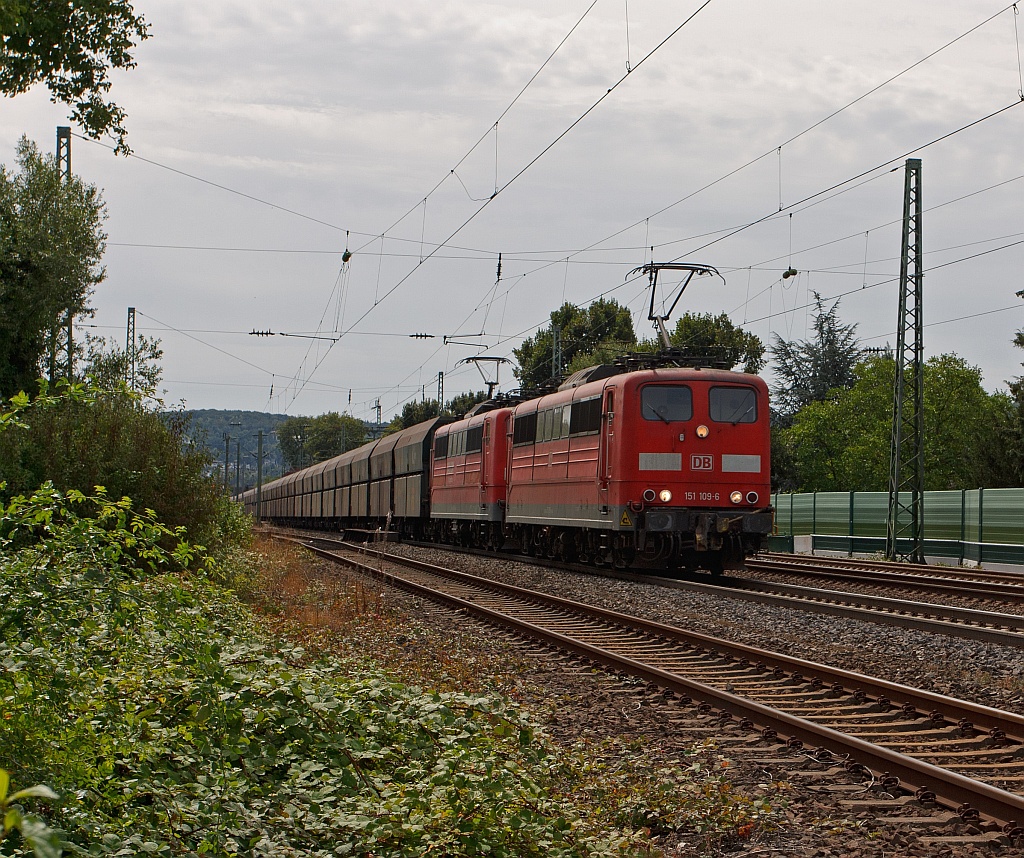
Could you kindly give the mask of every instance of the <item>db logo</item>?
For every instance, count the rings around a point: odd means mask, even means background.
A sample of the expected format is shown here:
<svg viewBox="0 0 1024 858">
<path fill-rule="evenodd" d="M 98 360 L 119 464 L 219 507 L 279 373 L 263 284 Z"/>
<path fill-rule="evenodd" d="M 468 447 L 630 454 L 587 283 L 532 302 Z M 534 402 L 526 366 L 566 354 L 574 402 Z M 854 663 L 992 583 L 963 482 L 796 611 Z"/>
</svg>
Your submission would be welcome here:
<svg viewBox="0 0 1024 858">
<path fill-rule="evenodd" d="M 698 471 L 713 471 L 713 456 L 709 455 L 691 455 L 691 470 Z"/>
</svg>

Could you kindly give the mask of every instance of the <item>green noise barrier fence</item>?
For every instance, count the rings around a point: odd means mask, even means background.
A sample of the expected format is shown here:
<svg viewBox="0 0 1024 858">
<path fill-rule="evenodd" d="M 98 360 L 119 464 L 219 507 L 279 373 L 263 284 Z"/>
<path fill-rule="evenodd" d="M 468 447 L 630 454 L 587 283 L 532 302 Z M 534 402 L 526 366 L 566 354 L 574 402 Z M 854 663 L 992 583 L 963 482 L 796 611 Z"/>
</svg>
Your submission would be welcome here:
<svg viewBox="0 0 1024 858">
<path fill-rule="evenodd" d="M 1024 564 L 1024 487 L 924 492 L 924 552 L 926 556 L 962 562 Z M 811 550 L 860 554 L 883 553 L 885 549 L 888 500 L 887 492 L 819 492 L 811 494 L 774 494 L 776 533 L 770 540 L 771 550 L 794 551 L 795 537 L 811 536 Z"/>
</svg>

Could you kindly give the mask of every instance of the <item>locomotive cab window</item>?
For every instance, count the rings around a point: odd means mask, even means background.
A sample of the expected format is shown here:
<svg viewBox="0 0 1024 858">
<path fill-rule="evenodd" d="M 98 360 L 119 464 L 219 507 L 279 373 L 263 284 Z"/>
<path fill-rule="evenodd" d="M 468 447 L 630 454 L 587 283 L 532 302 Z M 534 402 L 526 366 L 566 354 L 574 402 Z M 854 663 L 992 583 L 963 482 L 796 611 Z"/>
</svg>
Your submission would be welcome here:
<svg viewBox="0 0 1024 858">
<path fill-rule="evenodd" d="M 693 416 L 692 393 L 690 388 L 685 386 L 659 385 L 649 385 L 642 388 L 641 393 L 641 411 L 643 419 L 653 421 L 661 421 L 667 423 L 691 420 Z"/>
<path fill-rule="evenodd" d="M 466 453 L 480 452 L 482 448 L 483 426 L 481 425 L 466 430 Z"/>
<path fill-rule="evenodd" d="M 435 437 L 434 444 L 434 452 L 435 460 L 447 458 L 449 435 L 440 435 Z"/>
<path fill-rule="evenodd" d="M 754 389 L 746 387 L 712 387 L 709 392 L 709 416 L 712 421 L 727 423 L 754 423 L 757 419 L 756 396 Z"/>
</svg>

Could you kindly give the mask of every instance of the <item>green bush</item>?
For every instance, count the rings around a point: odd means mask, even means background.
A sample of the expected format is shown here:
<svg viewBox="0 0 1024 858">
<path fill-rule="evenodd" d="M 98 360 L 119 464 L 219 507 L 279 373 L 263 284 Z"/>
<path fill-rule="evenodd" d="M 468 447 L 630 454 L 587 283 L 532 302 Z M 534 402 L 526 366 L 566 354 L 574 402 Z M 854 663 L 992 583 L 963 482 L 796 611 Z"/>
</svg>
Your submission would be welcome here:
<svg viewBox="0 0 1024 858">
<path fill-rule="evenodd" d="M 164 416 L 143 406 L 138 398 L 123 390 L 103 390 L 61 384 L 56 395 L 51 395 L 43 382 L 43 394 L 31 402 L 23 395 L 11 401 L 19 425 L 10 431 L 0 432 L 0 481 L 6 482 L 6 489 L 0 489 L 0 499 L 30 493 L 46 481 L 63 491 L 75 489 L 88 495 L 101 485 L 111 497 L 130 497 L 136 508 L 153 510 L 159 520 L 172 527 L 184 526 L 191 539 L 202 544 L 217 544 L 221 536 L 243 536 L 218 486 L 206 476 L 207 452 L 187 441 L 187 420 L 180 415 Z"/>
</svg>

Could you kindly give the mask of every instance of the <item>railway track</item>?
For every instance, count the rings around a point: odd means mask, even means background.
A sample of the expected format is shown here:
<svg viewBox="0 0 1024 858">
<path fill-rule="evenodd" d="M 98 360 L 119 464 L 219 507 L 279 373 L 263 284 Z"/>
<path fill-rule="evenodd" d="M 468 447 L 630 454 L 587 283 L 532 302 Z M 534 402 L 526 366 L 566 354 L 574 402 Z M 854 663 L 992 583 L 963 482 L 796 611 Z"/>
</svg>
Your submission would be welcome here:
<svg viewBox="0 0 1024 858">
<path fill-rule="evenodd" d="M 899 788 L 926 802 L 937 801 L 971 822 L 986 816 L 988 828 L 998 827 L 1013 840 L 1024 836 L 1016 821 L 1024 817 L 1024 717 L 991 708 L 660 624 L 405 558 L 322 539 L 335 550 L 315 547 L 307 540 L 292 540 L 329 559 L 570 653 L 618 673 L 638 677 L 691 704 L 724 714 L 769 740 L 779 739 L 794 747 L 809 746 L 820 760 L 870 770 L 889 792 Z"/>
<path fill-rule="evenodd" d="M 1018 648 L 1024 647 L 1024 615 L 959 607 L 927 602 L 809 587 L 737 577 L 723 579 L 721 584 L 684 583 L 690 589 L 714 591 L 727 596 L 850 618 L 882 623 Z M 637 580 L 672 587 L 677 586 L 675 580 L 639 575 Z"/>
<path fill-rule="evenodd" d="M 523 563 L 561 570 L 568 570 L 649 585 L 713 595 L 893 626 L 1016 648 L 1024 648 L 1024 585 L 979 581 L 967 576 L 933 587 L 920 575 L 904 576 L 889 569 L 883 578 L 857 574 L 841 566 L 829 571 L 820 571 L 801 557 L 797 560 L 778 560 L 779 555 L 771 555 L 769 560 L 754 559 L 747 563 L 753 569 L 837 580 L 850 584 L 902 587 L 908 584 L 901 577 L 911 577 L 912 585 L 935 597 L 949 596 L 981 598 L 1013 608 L 1020 604 L 1022 613 L 987 610 L 871 594 L 819 588 L 739 576 L 721 576 L 667 577 L 635 571 L 577 565 L 509 552 L 498 555 Z M 495 558 L 494 552 L 433 543 L 408 542 L 409 545 Z M 830 563 L 845 564 L 845 558 L 830 559 Z"/>
<path fill-rule="evenodd" d="M 903 563 L 877 559 L 822 555 L 796 555 L 784 553 L 762 552 L 755 557 L 754 561 L 797 563 L 810 570 L 859 570 L 885 573 L 894 572 L 911 577 L 932 579 L 937 576 L 957 580 L 1000 582 L 1024 586 L 1024 572 L 986 570 L 979 568 Z"/>
<path fill-rule="evenodd" d="M 928 602 L 796 585 L 736 576 L 711 577 L 699 574 L 699 579 L 661 576 L 634 571 L 571 565 L 558 561 L 509 553 L 508 559 L 549 568 L 574 571 L 654 586 L 697 592 L 877 623 L 1024 649 L 1024 614 L 960 607 Z M 442 550 L 450 550 L 494 558 L 493 552 L 416 542 L 407 544 Z M 1019 602 L 1024 610 L 1024 587 L 1006 597 L 1011 606 Z M 965 580 L 953 593 L 970 596 L 971 581 Z M 776 563 L 776 567 L 785 573 L 788 565 Z M 998 596 L 991 596 L 992 600 L 1003 600 Z"/>
<path fill-rule="evenodd" d="M 787 555 L 759 555 L 747 561 L 747 569 L 756 573 L 787 575 L 816 580 L 829 580 L 863 586 L 906 588 L 931 595 L 944 596 L 953 595 L 974 600 L 998 601 L 1007 604 L 1024 606 L 1024 575 L 1009 573 L 992 573 L 948 567 L 923 566 L 865 561 L 842 558 L 815 558 Z"/>
</svg>

